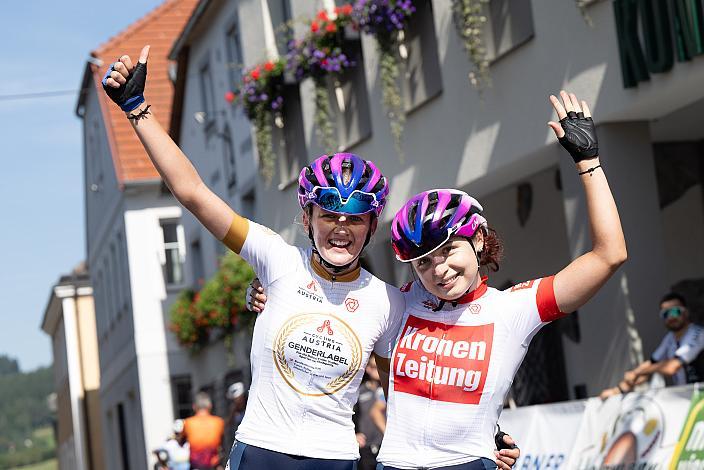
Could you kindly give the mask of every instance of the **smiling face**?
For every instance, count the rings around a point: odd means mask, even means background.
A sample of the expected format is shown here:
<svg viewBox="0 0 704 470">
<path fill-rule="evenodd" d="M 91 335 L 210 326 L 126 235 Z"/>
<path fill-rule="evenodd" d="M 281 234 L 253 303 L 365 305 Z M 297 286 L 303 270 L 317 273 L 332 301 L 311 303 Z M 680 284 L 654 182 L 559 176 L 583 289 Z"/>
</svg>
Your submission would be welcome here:
<svg viewBox="0 0 704 470">
<path fill-rule="evenodd" d="M 332 213 L 312 204 L 312 211 L 304 211 L 303 221 L 306 232 L 312 225 L 315 244 L 320 255 L 328 262 L 337 266 L 343 266 L 352 262 L 360 256 L 369 230 L 373 234 L 377 225 L 376 218 L 372 219 L 371 213 L 356 215 Z"/>
<path fill-rule="evenodd" d="M 412 262 L 414 269 L 426 290 L 437 297 L 447 300 L 454 300 L 465 294 L 468 290 L 476 288 L 480 281 L 477 258 L 474 250 L 468 239 L 464 237 L 452 237 L 450 240 L 432 252 Z M 483 247 L 483 235 L 480 229 L 473 238 L 475 248 L 480 252 Z"/>
</svg>

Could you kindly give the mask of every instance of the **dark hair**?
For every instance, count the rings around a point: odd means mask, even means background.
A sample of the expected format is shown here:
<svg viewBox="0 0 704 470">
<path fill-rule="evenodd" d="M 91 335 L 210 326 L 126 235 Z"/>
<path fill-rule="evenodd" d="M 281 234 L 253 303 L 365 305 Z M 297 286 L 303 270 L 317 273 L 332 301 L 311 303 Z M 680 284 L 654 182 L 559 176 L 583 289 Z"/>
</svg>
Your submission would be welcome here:
<svg viewBox="0 0 704 470">
<path fill-rule="evenodd" d="M 485 266 L 490 270 L 495 272 L 499 270 L 499 263 L 502 259 L 504 250 L 502 242 L 493 228 L 482 229 L 484 237 L 484 246 L 480 254 L 479 266 Z"/>
<path fill-rule="evenodd" d="M 681 303 L 683 307 L 687 307 L 687 303 L 684 297 L 674 292 L 670 292 L 665 295 L 664 295 L 660 301 L 660 305 L 661 304 L 665 302 L 675 300 Z"/>
</svg>

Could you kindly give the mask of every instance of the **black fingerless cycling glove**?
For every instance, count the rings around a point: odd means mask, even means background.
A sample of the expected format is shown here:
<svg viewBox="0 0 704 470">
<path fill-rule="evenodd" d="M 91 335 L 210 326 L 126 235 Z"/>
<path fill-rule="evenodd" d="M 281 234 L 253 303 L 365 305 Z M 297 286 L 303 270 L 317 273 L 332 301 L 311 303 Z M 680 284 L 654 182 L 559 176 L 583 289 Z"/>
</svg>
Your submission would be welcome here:
<svg viewBox="0 0 704 470">
<path fill-rule="evenodd" d="M 114 62 L 109 68 L 102 81 L 103 87 L 106 93 L 123 111 L 128 112 L 132 111 L 145 101 L 144 94 L 147 72 L 147 64 L 139 62 L 127 79 L 126 83 L 118 88 L 109 87 L 106 83 L 108 78 L 110 78 L 110 74 L 114 69 Z"/>
<path fill-rule="evenodd" d="M 565 134 L 563 137 L 558 139 L 560 143 L 571 155 L 575 163 L 588 159 L 598 156 L 598 144 L 595 126 L 591 117 L 585 117 L 582 112 L 577 113 L 571 110 L 560 122 Z"/>
<path fill-rule="evenodd" d="M 495 436 L 495 442 L 497 450 L 508 449 L 513 449 L 517 447 L 515 444 L 509 445 L 504 442 L 504 436 L 508 434 L 500 430 L 500 427 L 499 430 Z"/>
</svg>

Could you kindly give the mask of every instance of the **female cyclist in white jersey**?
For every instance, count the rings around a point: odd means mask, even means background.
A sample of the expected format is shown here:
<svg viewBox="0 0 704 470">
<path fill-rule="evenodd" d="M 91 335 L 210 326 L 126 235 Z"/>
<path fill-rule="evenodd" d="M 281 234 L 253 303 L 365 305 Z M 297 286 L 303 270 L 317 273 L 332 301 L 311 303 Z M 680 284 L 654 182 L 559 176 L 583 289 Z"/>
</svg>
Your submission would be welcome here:
<svg viewBox="0 0 704 470">
<path fill-rule="evenodd" d="M 144 97 L 149 46 L 143 49 L 136 66 L 127 55 L 111 66 L 103 80 L 103 86 L 109 97 L 125 111 L 153 163 L 176 198 L 216 237 L 251 264 L 269 291 L 269 313 L 256 320 L 251 354 L 252 380 L 245 416 L 238 429 L 228 465 L 233 470 L 267 469 L 326 470 L 346 470 L 355 468 L 359 454 L 352 421 L 352 410 L 366 363 L 373 351 L 388 352 L 397 332 L 390 324 L 403 313 L 403 300 L 399 293 L 360 267 L 359 257 L 377 226 L 377 218 L 386 203 L 388 184 L 374 164 L 351 154 L 320 157 L 300 173 L 298 196 L 312 248 L 300 249 L 289 245 L 270 230 L 238 215 L 205 185 L 191 163 L 151 114 Z"/>
<path fill-rule="evenodd" d="M 480 204 L 466 193 L 451 189 L 439 189 L 422 192 L 406 202 L 393 218 L 391 240 L 398 260 L 410 263 L 418 281 L 403 287 L 406 305 L 390 364 L 377 358 L 379 368 L 389 370 L 387 425 L 378 459 L 382 470 L 440 468 L 457 470 L 494 469 L 494 428 L 513 379 L 533 337 L 543 325 L 577 309 L 588 301 L 626 259 L 626 247 L 615 203 L 599 161 L 595 128 L 587 104 L 562 90 L 563 106 L 554 95 L 550 98 L 560 123 L 549 123 L 561 143 L 571 154 L 584 184 L 594 247 L 554 276 L 524 282 L 504 291 L 488 288 L 479 271 L 481 265 L 497 271 L 502 247 L 494 231 L 489 229 Z M 255 290 L 250 301 L 255 311 L 262 311 L 267 296 Z"/>
</svg>

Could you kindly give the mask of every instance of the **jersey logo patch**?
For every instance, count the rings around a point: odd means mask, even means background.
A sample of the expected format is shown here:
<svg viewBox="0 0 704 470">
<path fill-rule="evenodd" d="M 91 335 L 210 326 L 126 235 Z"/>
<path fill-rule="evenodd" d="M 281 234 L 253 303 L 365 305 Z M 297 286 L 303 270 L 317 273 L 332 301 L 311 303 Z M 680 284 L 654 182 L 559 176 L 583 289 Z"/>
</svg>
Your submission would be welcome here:
<svg viewBox="0 0 704 470">
<path fill-rule="evenodd" d="M 404 327 L 393 357 L 393 386 L 395 391 L 407 393 L 439 401 L 469 404 L 479 404 L 485 384 L 490 362 L 494 328 L 493 324 L 470 326 L 447 325 L 415 317 L 410 315 Z"/>
<path fill-rule="evenodd" d="M 423 306 L 427 309 L 434 310 L 436 307 L 437 309 L 437 304 L 434 302 L 427 300 L 426 300 L 422 302 Z"/>
<path fill-rule="evenodd" d="M 536 280 L 532 280 L 528 281 L 522 282 L 511 287 L 510 291 L 512 292 L 525 289 L 528 289 L 532 287 L 535 281 Z"/>
<path fill-rule="evenodd" d="M 356 311 L 358 309 L 359 305 L 359 301 L 353 298 L 347 298 L 345 301 L 345 305 L 348 311 L 352 313 Z"/>
<path fill-rule="evenodd" d="M 481 305 L 477 304 L 470 304 L 468 308 L 471 313 L 474 314 L 479 314 L 481 310 Z"/>
<path fill-rule="evenodd" d="M 317 282 L 313 278 L 305 287 L 299 286 L 297 294 L 309 299 L 313 300 L 319 303 L 323 303 L 323 297 L 317 293 L 319 286 Z"/>
<path fill-rule="evenodd" d="M 400 287 L 400 291 L 405 293 L 410 291 L 412 284 L 412 282 L 408 282 L 406 283 Z"/>
</svg>

